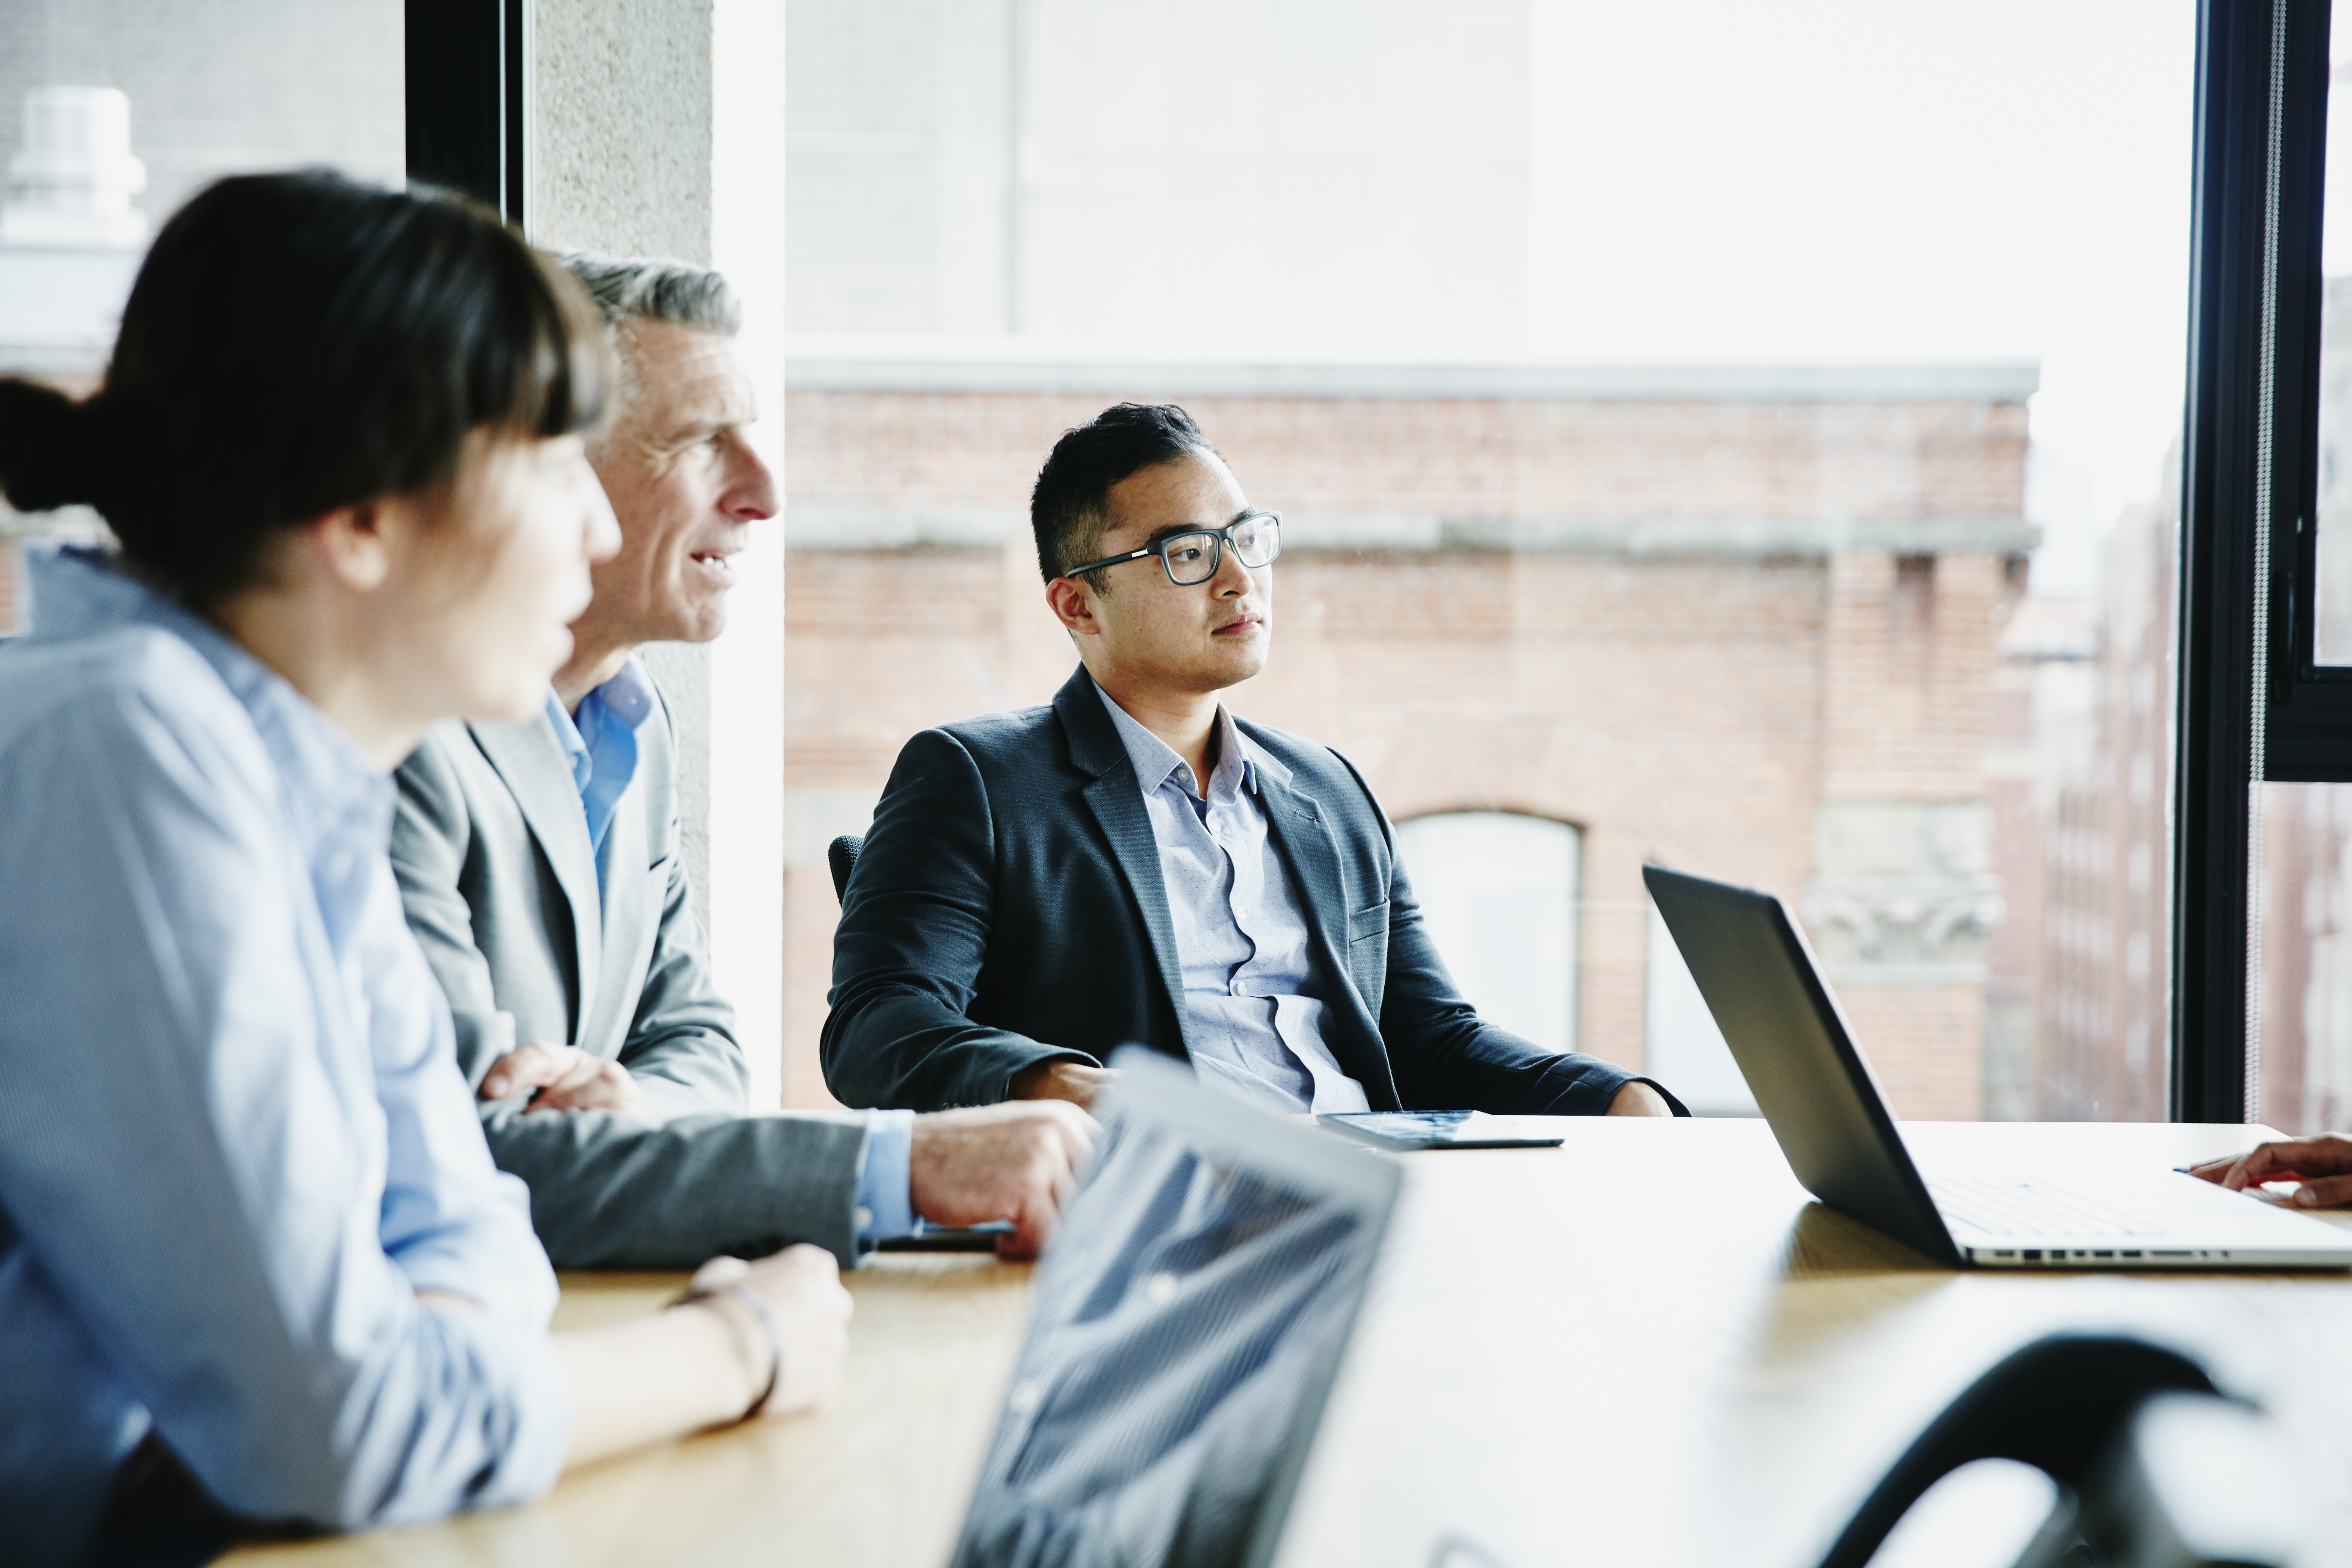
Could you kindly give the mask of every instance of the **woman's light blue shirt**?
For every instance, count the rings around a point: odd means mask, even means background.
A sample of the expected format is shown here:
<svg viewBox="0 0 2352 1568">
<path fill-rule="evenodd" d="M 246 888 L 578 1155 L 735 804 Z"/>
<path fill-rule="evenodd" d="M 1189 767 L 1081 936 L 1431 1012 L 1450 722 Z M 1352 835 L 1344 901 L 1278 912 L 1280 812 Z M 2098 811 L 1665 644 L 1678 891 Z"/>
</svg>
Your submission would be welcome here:
<svg viewBox="0 0 2352 1568">
<path fill-rule="evenodd" d="M 222 1503 L 241 1513 L 341 1527 L 425 1518 L 534 1495 L 555 1479 L 571 1436 L 570 1395 L 547 1331 L 556 1282 L 530 1225 L 525 1187 L 493 1166 L 456 1058 L 446 1005 L 406 925 L 386 852 L 394 787 L 307 700 L 208 625 L 84 552 L 33 556 L 34 635 L 0 648 L 0 1515 L 24 1561 L 70 1561 L 91 1526 L 114 1468 L 152 1426 Z M 472 1299 L 478 1312 L 428 1311 L 415 1294 L 429 1288 Z"/>
</svg>

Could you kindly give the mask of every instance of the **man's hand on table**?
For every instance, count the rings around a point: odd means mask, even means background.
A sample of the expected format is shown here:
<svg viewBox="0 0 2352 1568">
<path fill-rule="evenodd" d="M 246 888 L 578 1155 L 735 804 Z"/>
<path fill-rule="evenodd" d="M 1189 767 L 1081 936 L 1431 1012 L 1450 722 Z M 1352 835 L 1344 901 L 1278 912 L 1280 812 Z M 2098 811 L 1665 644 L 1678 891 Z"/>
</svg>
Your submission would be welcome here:
<svg viewBox="0 0 2352 1568">
<path fill-rule="evenodd" d="M 1099 1129 L 1091 1115 L 1064 1099 L 1048 1099 L 919 1115 L 913 1124 L 908 1172 L 910 1194 L 916 1212 L 932 1224 L 958 1227 L 1010 1219 L 1014 1229 L 998 1244 L 1003 1257 L 1032 1257 L 1041 1250 L 1055 1226 L 1061 1206 L 1075 1187 L 1076 1170 L 1091 1151 Z"/>
<path fill-rule="evenodd" d="M 2313 1137 L 2269 1142 L 2242 1155 L 2226 1156 L 2188 1167 L 2190 1173 L 2236 1191 L 2275 1180 L 2301 1182 L 2290 1199 L 2296 1206 L 2323 1207 L 2352 1203 L 2352 1136 L 2326 1132 Z"/>
<path fill-rule="evenodd" d="M 1016 1073 L 1011 1080 L 1011 1099 L 1020 1100 L 1064 1100 L 1082 1107 L 1090 1107 L 1097 1093 L 1118 1077 L 1116 1071 L 1067 1061 L 1058 1060 L 1041 1063 Z"/>
<path fill-rule="evenodd" d="M 484 1100 L 498 1100 L 526 1089 L 537 1090 L 525 1113 L 574 1110 L 602 1110 L 637 1114 L 647 1113 L 646 1101 L 625 1067 L 617 1061 L 595 1056 L 571 1046 L 530 1040 L 494 1062 L 485 1076 L 478 1095 Z"/>
<path fill-rule="evenodd" d="M 1612 1099 L 1606 1114 L 1615 1116 L 1672 1117 L 1674 1113 L 1666 1100 L 1649 1084 L 1632 1079 L 1624 1084 Z"/>
</svg>

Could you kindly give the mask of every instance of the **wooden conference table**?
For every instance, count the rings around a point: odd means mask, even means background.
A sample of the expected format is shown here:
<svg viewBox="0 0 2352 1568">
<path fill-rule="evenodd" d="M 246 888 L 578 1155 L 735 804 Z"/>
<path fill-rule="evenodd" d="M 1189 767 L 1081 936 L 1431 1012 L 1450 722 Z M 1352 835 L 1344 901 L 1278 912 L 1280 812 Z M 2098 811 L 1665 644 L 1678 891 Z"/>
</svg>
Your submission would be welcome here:
<svg viewBox="0 0 2352 1568">
<path fill-rule="evenodd" d="M 2301 1448 L 2344 1563 L 2352 1563 L 2352 1275 L 1957 1274 L 1809 1200 L 1759 1121 L 1571 1121 L 1564 1149 L 1411 1155 L 1406 1203 L 1309 1465 L 1280 1561 L 1289 1568 L 1430 1568 L 1442 1540 L 1467 1541 L 1460 1568 L 1530 1568 L 1530 1564 L 1811 1564 L 1892 1458 L 1954 1394 L 2007 1351 L 2054 1329 L 2133 1330 L 2200 1356 L 2223 1388 L 2258 1400 Z M 1030 1269 L 972 1256 L 886 1255 L 849 1278 L 857 1310 L 845 1390 L 826 1413 L 707 1435 L 581 1471 L 536 1505 L 430 1527 L 244 1551 L 226 1560 L 244 1568 L 457 1563 L 494 1568 L 613 1568 L 636 1563 L 937 1565 L 946 1563 L 1024 1324 Z M 2232 1126 L 1911 1124 L 1914 1145 L 2062 1150 L 2084 1163 L 2179 1163 L 2247 1147 L 2263 1130 Z M 680 1288 L 677 1276 L 567 1276 L 558 1324 L 581 1326 L 649 1310 Z"/>
</svg>

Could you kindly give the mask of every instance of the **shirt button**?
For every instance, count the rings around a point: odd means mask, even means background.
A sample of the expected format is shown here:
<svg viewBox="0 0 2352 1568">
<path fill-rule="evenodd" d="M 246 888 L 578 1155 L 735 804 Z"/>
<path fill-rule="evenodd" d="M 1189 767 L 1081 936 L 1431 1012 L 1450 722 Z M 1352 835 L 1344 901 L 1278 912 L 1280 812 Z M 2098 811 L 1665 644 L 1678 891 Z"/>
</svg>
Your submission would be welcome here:
<svg viewBox="0 0 2352 1568">
<path fill-rule="evenodd" d="M 869 1208 L 858 1205 L 854 1212 L 855 1226 L 861 1231 L 871 1229 L 875 1223 L 875 1216 Z"/>
<path fill-rule="evenodd" d="M 1036 1379 L 1024 1379 L 1016 1383 L 1009 1392 L 1007 1398 L 1008 1406 L 1015 1415 L 1025 1415 L 1034 1412 L 1042 1401 L 1042 1387 Z"/>
<path fill-rule="evenodd" d="M 1164 1305 L 1177 1295 L 1180 1288 L 1178 1279 L 1172 1273 L 1162 1271 L 1151 1275 L 1145 1283 L 1145 1295 L 1153 1305 Z"/>
</svg>

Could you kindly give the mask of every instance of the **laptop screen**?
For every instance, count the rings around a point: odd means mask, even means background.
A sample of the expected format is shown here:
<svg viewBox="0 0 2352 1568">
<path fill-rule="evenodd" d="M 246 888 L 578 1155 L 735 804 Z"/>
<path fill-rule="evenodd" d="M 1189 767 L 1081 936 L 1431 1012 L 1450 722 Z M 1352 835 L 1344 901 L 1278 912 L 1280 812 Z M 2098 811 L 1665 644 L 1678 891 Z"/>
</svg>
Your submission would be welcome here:
<svg viewBox="0 0 2352 1568">
<path fill-rule="evenodd" d="M 1396 1167 L 1380 1155 L 1209 1096 L 1179 1064 L 1132 1049 L 1114 1059 L 1123 1077 L 1102 1110 L 1106 1135 L 1039 1268 L 1034 1317 L 968 1514 L 956 1564 L 1263 1563 L 1270 1557 L 1384 1233 L 1399 1181 Z"/>
</svg>

